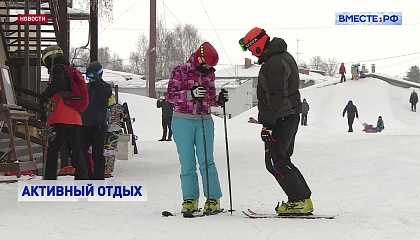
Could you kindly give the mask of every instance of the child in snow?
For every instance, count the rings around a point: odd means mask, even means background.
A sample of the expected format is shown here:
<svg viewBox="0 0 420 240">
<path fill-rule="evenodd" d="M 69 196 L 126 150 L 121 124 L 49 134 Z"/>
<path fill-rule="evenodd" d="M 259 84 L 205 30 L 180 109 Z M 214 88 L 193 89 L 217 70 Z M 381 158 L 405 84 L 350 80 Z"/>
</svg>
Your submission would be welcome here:
<svg viewBox="0 0 420 240">
<path fill-rule="evenodd" d="M 364 128 L 363 131 L 365 131 L 367 133 L 374 133 L 381 132 L 384 128 L 384 123 L 382 117 L 383 116 L 379 116 L 378 118 L 376 127 L 373 127 L 373 125 L 365 123 L 363 124 Z"/>
<path fill-rule="evenodd" d="M 366 74 L 365 76 L 363 69 L 362 71 L 361 69 L 359 78 L 366 78 Z"/>
<path fill-rule="evenodd" d="M 377 124 L 376 128 L 379 132 L 380 131 L 384 130 L 384 122 L 382 118 L 382 116 L 379 116 L 377 122 Z"/>
</svg>

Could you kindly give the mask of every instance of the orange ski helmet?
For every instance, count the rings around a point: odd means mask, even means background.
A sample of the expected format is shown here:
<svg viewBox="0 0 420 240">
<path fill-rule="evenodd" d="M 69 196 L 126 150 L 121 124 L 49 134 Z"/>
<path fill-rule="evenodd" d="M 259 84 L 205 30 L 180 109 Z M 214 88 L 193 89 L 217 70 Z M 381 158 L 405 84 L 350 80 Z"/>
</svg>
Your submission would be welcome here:
<svg viewBox="0 0 420 240">
<path fill-rule="evenodd" d="M 208 42 L 203 42 L 205 43 L 201 44 L 197 51 L 194 54 L 194 64 L 196 68 L 202 64 L 207 64 L 213 67 L 217 65 L 219 58 L 218 54 L 215 48 Z"/>
<path fill-rule="evenodd" d="M 244 51 L 249 50 L 253 53 L 254 56 L 259 57 L 261 56 L 264 50 L 265 45 L 269 37 L 266 33 L 265 30 L 257 27 L 251 29 L 240 41 L 241 46 Z"/>
</svg>

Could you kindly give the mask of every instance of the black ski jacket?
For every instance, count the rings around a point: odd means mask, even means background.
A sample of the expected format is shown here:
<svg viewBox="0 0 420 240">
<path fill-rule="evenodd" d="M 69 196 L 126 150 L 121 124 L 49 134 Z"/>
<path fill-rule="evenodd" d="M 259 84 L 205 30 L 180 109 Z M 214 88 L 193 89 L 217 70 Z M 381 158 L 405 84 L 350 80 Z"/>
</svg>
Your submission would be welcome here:
<svg viewBox="0 0 420 240">
<path fill-rule="evenodd" d="M 263 123 L 274 125 L 278 118 L 282 118 L 289 115 L 301 113 L 302 109 L 301 99 L 299 89 L 300 81 L 298 68 L 294 58 L 287 50 L 287 44 L 283 39 L 274 37 L 266 46 L 263 53 L 260 57 L 258 62 L 262 65 L 259 73 L 257 90 L 258 106 L 259 113 L 262 118 Z"/>
<path fill-rule="evenodd" d="M 157 108 L 162 108 L 162 117 L 165 118 L 172 118 L 174 108 L 174 104 L 169 102 L 164 99 L 158 99 L 157 102 Z"/>
<path fill-rule="evenodd" d="M 352 101 L 349 101 L 345 108 L 344 109 L 342 114 L 343 118 L 345 114 L 347 111 L 347 117 L 350 118 L 354 118 L 356 115 L 356 118 L 359 118 L 357 107 L 354 105 L 353 105 Z"/>
<path fill-rule="evenodd" d="M 110 85 L 101 79 L 96 80 L 87 84 L 89 96 L 89 104 L 86 110 L 81 113 L 81 115 L 83 126 L 107 126 L 107 115 L 108 101 L 112 94 L 112 89 Z"/>
<path fill-rule="evenodd" d="M 411 93 L 409 102 L 413 104 L 416 104 L 418 101 L 418 97 L 417 93 L 413 92 L 414 93 Z"/>
</svg>

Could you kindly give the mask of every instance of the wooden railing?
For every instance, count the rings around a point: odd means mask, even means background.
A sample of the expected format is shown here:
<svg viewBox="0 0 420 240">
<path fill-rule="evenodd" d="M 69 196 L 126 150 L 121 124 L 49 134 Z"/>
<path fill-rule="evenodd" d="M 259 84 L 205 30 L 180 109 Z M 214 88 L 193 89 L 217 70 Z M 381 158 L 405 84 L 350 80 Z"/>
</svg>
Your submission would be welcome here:
<svg viewBox="0 0 420 240">
<path fill-rule="evenodd" d="M 60 32 L 61 30 L 59 24 L 59 5 L 57 1 L 58 0 L 49 0 L 49 5 L 54 28 L 55 34 L 56 37 L 60 36 Z"/>
<path fill-rule="evenodd" d="M 29 112 L 33 113 L 36 115 L 34 117 L 30 117 L 28 124 L 30 126 L 36 128 L 36 132 L 40 132 L 43 127 L 45 124 L 45 122 L 40 121 L 39 118 L 42 114 L 45 114 L 45 110 L 39 106 L 40 105 L 36 102 L 39 102 L 40 94 L 36 92 L 27 89 L 16 85 L 14 85 L 16 96 L 17 103 Z M 42 144 L 42 142 L 39 137 L 40 136 L 31 136 L 31 141 L 38 144 Z M 30 97 L 37 99 L 37 101 L 32 101 L 25 98 L 18 96 L 22 94 L 28 95 L 28 99 Z M 15 136 L 19 137 L 21 136 L 17 135 Z"/>
</svg>

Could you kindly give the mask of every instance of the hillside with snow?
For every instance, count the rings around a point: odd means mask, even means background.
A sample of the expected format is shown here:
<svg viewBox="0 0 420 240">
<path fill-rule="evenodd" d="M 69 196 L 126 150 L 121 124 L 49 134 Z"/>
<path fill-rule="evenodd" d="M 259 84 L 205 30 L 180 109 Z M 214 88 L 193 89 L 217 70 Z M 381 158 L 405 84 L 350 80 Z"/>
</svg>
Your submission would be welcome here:
<svg viewBox="0 0 420 240">
<path fill-rule="evenodd" d="M 195 219 L 184 219 L 179 216 L 165 218 L 160 215 L 163 210 L 180 211 L 182 200 L 179 177 L 180 167 L 175 142 L 157 142 L 161 135 L 161 110 L 156 108 L 155 100 L 139 96 L 120 93 L 121 100 L 129 104 L 131 116 L 137 118 L 133 125 L 137 138 L 139 153 L 129 161 L 116 161 L 113 181 L 130 180 L 148 181 L 148 202 L 17 202 L 17 184 L 0 184 L 0 235 L 12 239 L 110 239 L 160 239 L 182 240 L 190 238 L 197 239 L 236 239 L 240 240 L 271 239 L 302 239 L 342 240 L 365 239 L 373 240 L 394 239 L 420 239 L 420 218 L 418 214 L 420 198 L 419 173 L 420 112 L 411 112 L 408 100 L 412 89 L 395 87 L 373 77 L 339 84 L 335 79 L 300 90 L 302 98 L 306 98 L 310 106 L 308 126 L 299 128 L 292 160 L 304 175 L 313 193 L 312 198 L 316 214 L 338 214 L 335 220 L 262 219 L 258 220 L 246 218 L 240 211 L 249 208 L 259 212 L 273 212 L 278 201 L 287 200 L 285 195 L 275 180 L 265 169 L 263 143 L 259 137 L 261 125 L 247 123 L 248 117 L 257 117 L 257 109 L 253 108 L 227 121 L 227 126 L 232 185 L 233 214 L 227 213 Z M 222 118 L 215 117 L 215 159 L 224 196 L 221 200 L 222 207 L 229 210 L 229 204 L 224 127 Z M 359 111 L 360 118 L 355 120 L 353 133 L 347 133 L 347 119 L 342 117 L 342 111 L 349 100 L 353 101 Z M 375 124 L 379 114 L 384 118 L 385 130 L 380 133 L 363 133 L 362 122 Z M 205 203 L 203 195 L 200 199 L 200 206 Z"/>
</svg>

